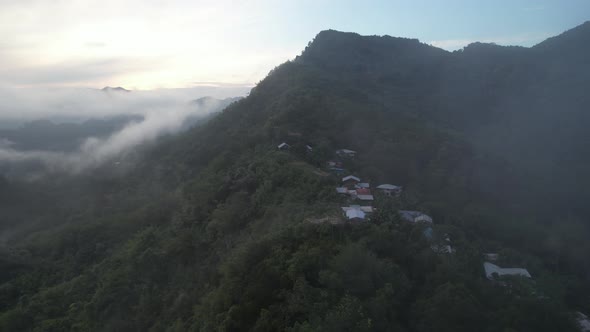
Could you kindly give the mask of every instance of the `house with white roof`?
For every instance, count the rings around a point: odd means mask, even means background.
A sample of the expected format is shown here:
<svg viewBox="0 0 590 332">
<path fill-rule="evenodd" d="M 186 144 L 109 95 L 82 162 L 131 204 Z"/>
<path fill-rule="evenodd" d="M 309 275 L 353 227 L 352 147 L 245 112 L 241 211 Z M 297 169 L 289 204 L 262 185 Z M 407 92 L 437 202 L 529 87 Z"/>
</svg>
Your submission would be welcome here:
<svg viewBox="0 0 590 332">
<path fill-rule="evenodd" d="M 403 187 L 389 184 L 382 184 L 376 187 L 379 190 L 383 193 L 389 196 L 394 195 L 399 195 L 401 192 Z"/>
<path fill-rule="evenodd" d="M 336 154 L 341 157 L 355 157 L 357 152 L 353 150 L 345 149 L 340 149 L 336 151 Z"/>
<path fill-rule="evenodd" d="M 364 206 L 356 205 L 352 205 L 350 206 L 341 208 L 345 213 L 350 210 L 355 209 L 360 210 L 366 213 L 366 214 L 374 212 L 376 210 L 371 206 Z"/>
<path fill-rule="evenodd" d="M 359 209 L 350 209 L 345 212 L 346 216 L 349 221 L 364 221 L 366 217 L 366 213 Z"/>
<path fill-rule="evenodd" d="M 348 175 L 350 176 L 347 176 L 343 178 L 342 177 L 342 182 L 346 182 L 351 181 L 355 182 L 355 184 L 359 182 L 360 182 L 360 178 L 357 177 L 352 175 Z"/>
<path fill-rule="evenodd" d="M 351 195 L 352 197 L 363 201 L 370 201 L 374 200 L 374 198 L 370 190 L 371 189 L 364 188 L 360 188 L 355 190 L 354 191 L 354 195 L 352 192 Z"/>
<path fill-rule="evenodd" d="M 360 182 L 360 178 L 357 177 L 352 175 L 350 175 L 343 178 L 342 179 L 343 186 L 345 186 L 351 188 L 351 189 L 355 187 L 354 186 Z"/>
<path fill-rule="evenodd" d="M 505 275 L 512 276 L 520 276 L 528 278 L 532 278 L 530 274 L 526 269 L 522 268 L 502 268 L 496 265 L 489 262 L 484 262 L 484 268 L 487 279 L 493 280 L 498 277 L 507 276 Z"/>
<path fill-rule="evenodd" d="M 290 148 L 290 144 L 289 146 L 288 144 L 284 142 L 280 144 L 276 147 L 280 150 L 285 150 Z"/>
<path fill-rule="evenodd" d="M 349 194 L 349 189 L 345 187 L 337 187 L 336 190 L 337 193 L 340 194 Z"/>
<path fill-rule="evenodd" d="M 423 222 L 432 223 L 433 221 L 431 217 L 423 213 L 418 211 L 400 210 L 399 212 L 400 216 L 403 220 L 416 223 L 421 222 Z"/>
</svg>

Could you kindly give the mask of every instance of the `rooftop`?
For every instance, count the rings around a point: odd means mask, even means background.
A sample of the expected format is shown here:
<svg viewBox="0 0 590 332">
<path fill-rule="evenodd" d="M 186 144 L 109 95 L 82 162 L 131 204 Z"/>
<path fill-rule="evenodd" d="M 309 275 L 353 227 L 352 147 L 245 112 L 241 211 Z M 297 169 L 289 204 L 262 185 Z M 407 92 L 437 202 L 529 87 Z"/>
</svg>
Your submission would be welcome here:
<svg viewBox="0 0 590 332">
<path fill-rule="evenodd" d="M 402 188 L 399 186 L 394 185 L 390 184 L 383 184 L 376 187 L 377 189 L 388 190 L 398 190 Z"/>
<path fill-rule="evenodd" d="M 485 262 L 484 265 L 485 272 L 488 279 L 494 279 L 493 275 L 496 274 L 499 276 L 510 275 L 521 276 L 531 278 L 531 276 L 527 270 L 523 268 L 502 268 L 496 265 L 489 262 Z"/>
<path fill-rule="evenodd" d="M 359 209 L 350 209 L 346 211 L 346 215 L 348 219 L 365 219 L 365 213 Z"/>
<path fill-rule="evenodd" d="M 343 178 L 342 179 L 343 182 L 350 180 L 353 180 L 357 182 L 360 182 L 360 178 L 359 178 L 355 176 L 350 175 L 348 176 L 347 176 Z"/>
</svg>

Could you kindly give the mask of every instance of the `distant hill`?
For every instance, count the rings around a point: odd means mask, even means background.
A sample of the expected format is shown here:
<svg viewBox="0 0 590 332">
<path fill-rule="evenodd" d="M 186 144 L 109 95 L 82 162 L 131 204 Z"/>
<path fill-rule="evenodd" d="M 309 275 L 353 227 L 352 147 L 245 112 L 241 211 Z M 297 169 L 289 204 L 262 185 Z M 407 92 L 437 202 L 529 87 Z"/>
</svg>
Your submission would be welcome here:
<svg viewBox="0 0 590 332">
<path fill-rule="evenodd" d="M 105 92 L 131 92 L 131 90 L 128 90 L 122 87 L 111 87 L 107 86 L 101 89 L 101 90 Z"/>
<path fill-rule="evenodd" d="M 242 99 L 242 97 L 233 97 L 231 98 L 219 99 L 211 97 L 204 97 L 193 100 L 191 103 L 196 106 L 201 107 L 210 107 L 214 109 L 222 110 L 223 109 L 232 103 L 238 101 Z"/>
</svg>

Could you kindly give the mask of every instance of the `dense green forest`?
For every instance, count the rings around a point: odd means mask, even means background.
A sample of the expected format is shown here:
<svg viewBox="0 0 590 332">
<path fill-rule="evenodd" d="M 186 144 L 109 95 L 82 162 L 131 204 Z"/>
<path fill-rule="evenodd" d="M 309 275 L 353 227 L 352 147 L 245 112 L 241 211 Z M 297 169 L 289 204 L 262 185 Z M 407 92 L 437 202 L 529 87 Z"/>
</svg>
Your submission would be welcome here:
<svg viewBox="0 0 590 332">
<path fill-rule="evenodd" d="M 589 137 L 590 22 L 531 48 L 509 47 L 476 43 L 452 54 L 411 39 L 368 36 L 323 30 L 296 59 L 278 66 L 244 98 L 229 105 L 220 115 L 183 133 L 140 148 L 132 165 L 122 173 L 107 164 L 76 177 L 58 173 L 28 182 L 0 176 L 0 331 L 559 331 L 576 331 L 575 311 L 590 312 L 590 224 L 588 220 L 590 172 Z M 405 188 L 399 197 L 376 195 L 376 212 L 368 222 L 333 224 L 324 220 L 337 220 L 346 201 L 335 192 L 341 177 L 327 172 L 325 165 L 341 147 L 358 151 L 356 158 L 343 160 L 345 170 L 373 184 L 394 183 Z M 527 268 L 533 278 L 508 277 L 500 283 L 487 280 L 482 266 L 485 252 L 499 253 L 497 265 Z M 428 225 L 403 222 L 397 210 L 421 210 L 434 217 L 433 240 L 425 236 Z M 448 235 L 455 252 L 438 254 L 430 246 Z M 284 152 L 276 147 L 284 141 L 292 146 Z"/>
</svg>

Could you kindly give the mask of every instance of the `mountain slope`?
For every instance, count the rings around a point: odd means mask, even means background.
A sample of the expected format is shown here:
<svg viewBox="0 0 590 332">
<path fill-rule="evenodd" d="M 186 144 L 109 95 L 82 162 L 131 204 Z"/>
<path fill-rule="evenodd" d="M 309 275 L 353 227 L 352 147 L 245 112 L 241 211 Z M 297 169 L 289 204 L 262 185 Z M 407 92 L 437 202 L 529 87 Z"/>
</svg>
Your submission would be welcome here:
<svg viewBox="0 0 590 332">
<path fill-rule="evenodd" d="M 587 258 L 589 225 L 584 222 L 586 191 L 570 182 L 588 180 L 584 151 L 587 97 L 575 83 L 588 80 L 585 61 L 553 66 L 554 58 L 534 48 L 526 49 L 474 44 L 459 52 L 449 53 L 413 40 L 326 31 L 320 33 L 299 57 L 274 69 L 247 97 L 232 104 L 208 122 L 159 144 L 125 177 L 99 173 L 85 178 L 47 180 L 44 191 L 58 191 L 60 203 L 76 197 L 73 208 L 40 207 L 39 219 L 57 223 L 55 229 L 12 239 L 13 249 L 0 253 L 0 329 L 14 330 L 184 331 L 188 330 L 325 331 L 361 330 L 442 331 L 498 331 L 510 328 L 520 331 L 575 331 L 571 310 L 590 311 L 588 281 L 590 268 Z M 350 203 L 333 192 L 341 179 L 322 170 L 337 149 L 346 147 L 358 151 L 356 159 L 343 161 L 346 169 L 374 185 L 382 182 L 403 185 L 404 191 L 400 198 L 376 197 L 377 212 L 369 223 L 336 225 L 320 221 L 340 219 L 340 207 Z M 535 280 L 509 279 L 510 287 L 492 283 L 483 277 L 481 253 L 499 251 L 501 266 L 526 266 Z M 435 253 L 425 235 L 428 227 L 400 221 L 398 209 L 418 209 L 434 217 L 434 242 L 449 237 L 456 252 L 447 256 Z M 293 146 L 287 153 L 276 148 L 283 141 Z M 554 156 L 570 162 L 554 164 Z M 574 75 L 569 81 L 560 67 Z"/>
</svg>

